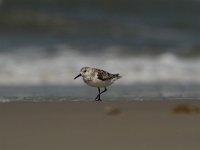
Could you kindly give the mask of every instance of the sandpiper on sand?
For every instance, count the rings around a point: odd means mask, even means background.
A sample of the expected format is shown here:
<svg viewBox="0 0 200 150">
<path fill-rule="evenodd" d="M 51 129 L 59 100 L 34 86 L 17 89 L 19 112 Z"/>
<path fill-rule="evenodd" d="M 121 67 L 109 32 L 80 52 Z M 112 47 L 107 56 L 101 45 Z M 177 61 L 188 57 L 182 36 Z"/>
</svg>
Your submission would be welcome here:
<svg viewBox="0 0 200 150">
<path fill-rule="evenodd" d="M 75 77 L 74 79 L 78 78 L 78 77 L 82 76 L 84 82 L 90 86 L 95 87 L 99 88 L 98 89 L 98 93 L 99 92 L 95 99 L 97 101 L 101 101 L 101 99 L 100 95 L 105 92 L 107 91 L 107 90 L 106 86 L 107 87 L 114 83 L 114 81 L 117 81 L 115 80 L 122 78 L 120 77 L 123 77 L 118 74 L 112 74 L 106 71 L 100 69 L 88 67 L 84 67 L 80 70 L 80 74 Z M 104 87 L 104 90 L 102 91 L 100 91 L 101 86 L 102 87 Z"/>
</svg>

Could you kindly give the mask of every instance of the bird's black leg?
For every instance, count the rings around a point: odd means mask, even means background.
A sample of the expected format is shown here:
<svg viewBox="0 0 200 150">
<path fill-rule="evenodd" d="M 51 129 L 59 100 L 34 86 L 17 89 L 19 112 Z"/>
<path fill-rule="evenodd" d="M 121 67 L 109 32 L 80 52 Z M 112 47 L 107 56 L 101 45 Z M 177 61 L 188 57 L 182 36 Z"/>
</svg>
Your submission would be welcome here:
<svg viewBox="0 0 200 150">
<path fill-rule="evenodd" d="M 101 101 L 100 95 L 108 90 L 107 89 L 105 86 L 104 89 L 105 87 L 104 91 L 100 92 L 100 88 L 98 88 L 99 93 L 95 99 L 95 100 L 100 101 Z"/>
<path fill-rule="evenodd" d="M 95 100 L 97 101 L 101 101 L 100 97 L 101 91 L 100 93 L 100 88 L 98 86 L 98 90 L 99 94 L 96 96 Z"/>
<path fill-rule="evenodd" d="M 107 89 L 105 86 L 104 89 L 105 87 L 104 91 L 101 92 L 100 95 L 108 90 Z"/>
</svg>

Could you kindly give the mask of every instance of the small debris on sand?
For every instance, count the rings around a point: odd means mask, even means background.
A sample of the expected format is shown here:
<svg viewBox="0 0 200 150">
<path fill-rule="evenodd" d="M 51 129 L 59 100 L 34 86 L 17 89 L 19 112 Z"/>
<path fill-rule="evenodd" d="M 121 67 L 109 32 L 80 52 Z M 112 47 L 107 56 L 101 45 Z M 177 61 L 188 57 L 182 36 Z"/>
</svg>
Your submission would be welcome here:
<svg viewBox="0 0 200 150">
<path fill-rule="evenodd" d="M 117 115 L 121 113 L 121 111 L 119 107 L 113 106 L 106 106 L 105 105 L 104 110 L 107 115 Z"/>
<path fill-rule="evenodd" d="M 196 106 L 188 104 L 180 104 L 176 106 L 172 109 L 172 113 L 178 114 L 179 113 L 191 114 L 192 113 L 200 113 L 200 108 Z"/>
</svg>

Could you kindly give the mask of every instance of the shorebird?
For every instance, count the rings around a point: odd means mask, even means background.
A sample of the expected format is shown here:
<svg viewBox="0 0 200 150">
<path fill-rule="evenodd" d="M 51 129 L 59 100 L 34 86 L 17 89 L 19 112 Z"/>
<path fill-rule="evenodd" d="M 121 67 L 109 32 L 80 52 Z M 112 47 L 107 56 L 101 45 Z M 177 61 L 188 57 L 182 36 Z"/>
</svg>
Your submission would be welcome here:
<svg viewBox="0 0 200 150">
<path fill-rule="evenodd" d="M 84 82 L 88 85 L 93 87 L 97 87 L 98 89 L 98 94 L 95 99 L 97 101 L 101 101 L 101 94 L 107 91 L 107 87 L 114 83 L 114 82 L 122 77 L 118 74 L 112 74 L 106 71 L 100 69 L 88 67 L 84 67 L 80 70 L 80 74 L 79 74 L 73 79 L 77 79 L 77 78 L 82 76 Z M 102 91 L 99 89 L 103 87 L 105 89 Z"/>
</svg>

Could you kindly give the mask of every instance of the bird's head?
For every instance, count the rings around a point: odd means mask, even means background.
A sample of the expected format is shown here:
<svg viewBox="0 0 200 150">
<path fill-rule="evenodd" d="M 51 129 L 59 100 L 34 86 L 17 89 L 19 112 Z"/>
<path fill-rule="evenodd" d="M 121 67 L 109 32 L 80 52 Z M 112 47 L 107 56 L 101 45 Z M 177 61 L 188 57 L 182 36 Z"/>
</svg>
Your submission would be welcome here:
<svg viewBox="0 0 200 150">
<path fill-rule="evenodd" d="M 74 79 L 76 79 L 81 76 L 84 77 L 86 77 L 90 75 L 92 71 L 90 67 L 84 67 L 80 70 L 80 74 L 75 77 Z"/>
</svg>

